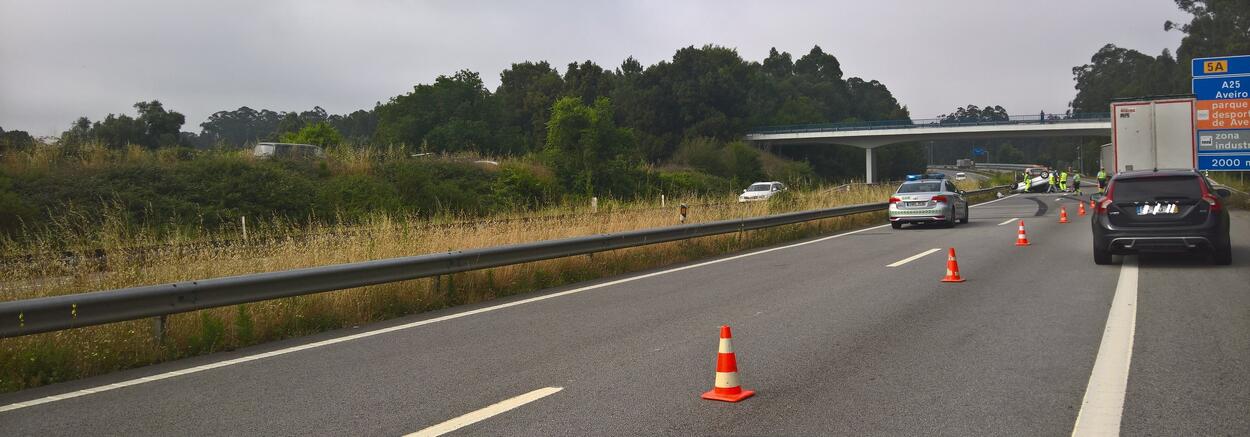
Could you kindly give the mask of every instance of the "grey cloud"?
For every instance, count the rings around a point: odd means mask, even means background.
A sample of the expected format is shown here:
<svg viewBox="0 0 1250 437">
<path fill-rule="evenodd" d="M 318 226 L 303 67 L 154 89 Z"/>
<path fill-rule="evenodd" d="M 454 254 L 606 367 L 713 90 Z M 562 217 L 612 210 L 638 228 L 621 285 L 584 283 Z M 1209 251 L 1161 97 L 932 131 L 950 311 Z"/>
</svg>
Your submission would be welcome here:
<svg viewBox="0 0 1250 437">
<path fill-rule="evenodd" d="M 1171 0 L 1089 2 L 1080 0 L 1033 1 L 849 2 L 644 1 L 636 2 L 554 1 L 550 2 L 256 1 L 0 1 L 0 126 L 45 135 L 57 134 L 79 115 L 98 119 L 109 113 L 131 112 L 135 101 L 157 99 L 189 116 L 184 130 L 198 131 L 198 124 L 214 111 L 245 106 L 297 111 L 319 105 L 337 114 L 367 107 L 462 68 L 478 71 L 492 88 L 498 84 L 498 73 L 513 62 L 544 59 L 561 68 L 569 62 L 591 60 L 611 69 L 631 54 L 647 65 L 668 58 L 680 47 L 710 43 L 737 48 L 746 59 L 761 60 L 771 46 L 800 56 L 816 44 L 839 58 L 847 75 L 880 80 L 918 117 L 931 117 L 965 104 L 1001 104 L 1014 113 L 1062 111 L 1073 94 L 1070 67 L 1084 63 L 1102 44 L 1113 43 L 1153 54 L 1179 44 L 1180 33 L 1162 31 L 1163 20 L 1187 21 Z"/>
</svg>

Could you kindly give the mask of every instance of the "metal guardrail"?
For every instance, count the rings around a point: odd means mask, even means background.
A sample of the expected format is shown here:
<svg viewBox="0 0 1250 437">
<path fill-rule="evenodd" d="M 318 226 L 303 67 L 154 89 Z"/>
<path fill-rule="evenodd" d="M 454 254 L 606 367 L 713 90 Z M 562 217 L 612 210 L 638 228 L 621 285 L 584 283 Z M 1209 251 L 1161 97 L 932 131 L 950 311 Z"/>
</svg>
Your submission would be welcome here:
<svg viewBox="0 0 1250 437">
<path fill-rule="evenodd" d="M 535 242 L 423 255 L 219 278 L 179 282 L 5 302 L 0 302 L 0 337 L 13 337 L 115 322 L 155 317 L 198 310 L 421 278 L 674 241 L 784 225 L 885 210 L 888 203 L 872 203 L 767 216 Z M 1007 187 L 1001 186 L 968 192 L 969 195 L 986 193 Z"/>
<path fill-rule="evenodd" d="M 1110 113 L 1077 113 L 1079 114 L 1011 115 L 1005 120 L 967 121 L 950 121 L 941 118 L 931 119 L 917 119 L 887 120 L 864 122 L 836 123 L 772 126 L 754 128 L 747 133 L 752 134 L 766 134 L 853 131 L 879 129 L 938 128 L 953 127 L 1033 124 L 1057 124 L 1083 122 L 1110 122 Z"/>
</svg>

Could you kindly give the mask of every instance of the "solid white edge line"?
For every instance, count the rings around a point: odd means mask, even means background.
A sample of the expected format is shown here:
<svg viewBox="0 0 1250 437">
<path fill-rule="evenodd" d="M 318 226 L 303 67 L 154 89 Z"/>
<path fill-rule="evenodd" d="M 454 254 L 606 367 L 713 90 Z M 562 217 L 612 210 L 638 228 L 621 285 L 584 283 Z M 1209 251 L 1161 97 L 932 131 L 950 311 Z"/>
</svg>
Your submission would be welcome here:
<svg viewBox="0 0 1250 437">
<path fill-rule="evenodd" d="M 1016 221 L 1020 219 L 1017 218 L 1011 218 L 997 225 L 998 226 L 1002 226 Z"/>
<path fill-rule="evenodd" d="M 433 437 L 442 435 L 506 412 L 555 393 L 561 391 L 563 387 L 546 387 L 499 402 L 413 433 L 405 435 L 405 437 Z"/>
<path fill-rule="evenodd" d="M 1125 257 L 1101 342 L 1072 433 L 1073 437 L 1096 436 L 1119 436 L 1131 360 L 1135 325 L 1139 270 L 1136 257 Z"/>
<path fill-rule="evenodd" d="M 940 250 L 939 248 L 935 248 L 928 250 L 912 256 L 887 265 L 887 267 L 897 267 L 925 256 L 931 254 Z"/>
<path fill-rule="evenodd" d="M 103 392 L 170 378 L 287 354 L 291 353 L 418 327 L 439 322 L 460 318 L 601 288 L 719 263 L 812 244 L 889 226 L 884 224 L 796 243 L 670 269 L 620 279 L 516 301 L 443 316 L 320 341 L 232 359 L 139 378 L 11 404 L 0 406 L 0 413 L 67 399 Z M 998 199 L 970 206 L 972 208 L 993 203 L 1014 197 L 1018 194 L 1013 194 Z"/>
</svg>

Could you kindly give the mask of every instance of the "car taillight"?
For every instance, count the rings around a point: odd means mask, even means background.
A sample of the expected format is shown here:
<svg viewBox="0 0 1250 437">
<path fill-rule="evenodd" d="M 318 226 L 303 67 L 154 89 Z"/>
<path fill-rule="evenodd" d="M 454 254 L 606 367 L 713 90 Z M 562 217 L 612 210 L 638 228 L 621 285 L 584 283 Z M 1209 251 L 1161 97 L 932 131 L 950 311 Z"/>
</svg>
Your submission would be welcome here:
<svg viewBox="0 0 1250 437">
<path fill-rule="evenodd" d="M 891 204 L 897 203 L 901 201 L 901 199 L 897 197 L 890 197 L 889 202 Z"/>
<path fill-rule="evenodd" d="M 1209 204 L 1211 214 L 1218 213 L 1222 207 L 1221 203 L 1218 196 L 1208 190 L 1207 184 L 1200 179 L 1196 179 L 1199 183 L 1203 200 Z"/>
<path fill-rule="evenodd" d="M 1107 214 L 1107 209 L 1113 202 L 1113 195 L 1116 184 L 1114 180 L 1109 183 L 1104 197 L 1095 205 L 1095 214 Z"/>
<path fill-rule="evenodd" d="M 932 197 L 933 202 L 938 202 L 943 203 L 947 202 L 947 197 L 943 195 L 937 195 Z"/>
<path fill-rule="evenodd" d="M 1097 203 L 1095 209 L 1095 213 L 1100 214 L 1106 214 L 1109 206 L 1113 203 L 1112 199 L 1108 196 L 1103 198 L 1102 200 Z"/>
<path fill-rule="evenodd" d="M 1211 213 L 1218 213 L 1222 207 L 1221 203 L 1218 198 L 1207 194 L 1203 194 L 1203 199 L 1209 204 Z"/>
</svg>

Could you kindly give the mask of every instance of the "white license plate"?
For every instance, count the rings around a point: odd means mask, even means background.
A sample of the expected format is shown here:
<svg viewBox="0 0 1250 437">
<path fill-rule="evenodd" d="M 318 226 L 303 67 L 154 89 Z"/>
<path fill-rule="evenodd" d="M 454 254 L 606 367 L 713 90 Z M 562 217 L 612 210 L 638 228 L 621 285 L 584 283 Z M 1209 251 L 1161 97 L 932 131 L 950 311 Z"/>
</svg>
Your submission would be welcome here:
<svg viewBox="0 0 1250 437">
<path fill-rule="evenodd" d="M 1179 206 L 1175 204 L 1156 204 L 1154 205 L 1141 205 L 1137 206 L 1137 215 L 1171 215 L 1179 213 Z"/>
<path fill-rule="evenodd" d="M 909 201 L 904 204 L 907 206 L 915 207 L 916 206 L 924 206 L 928 204 L 928 202 L 926 201 Z"/>
</svg>

